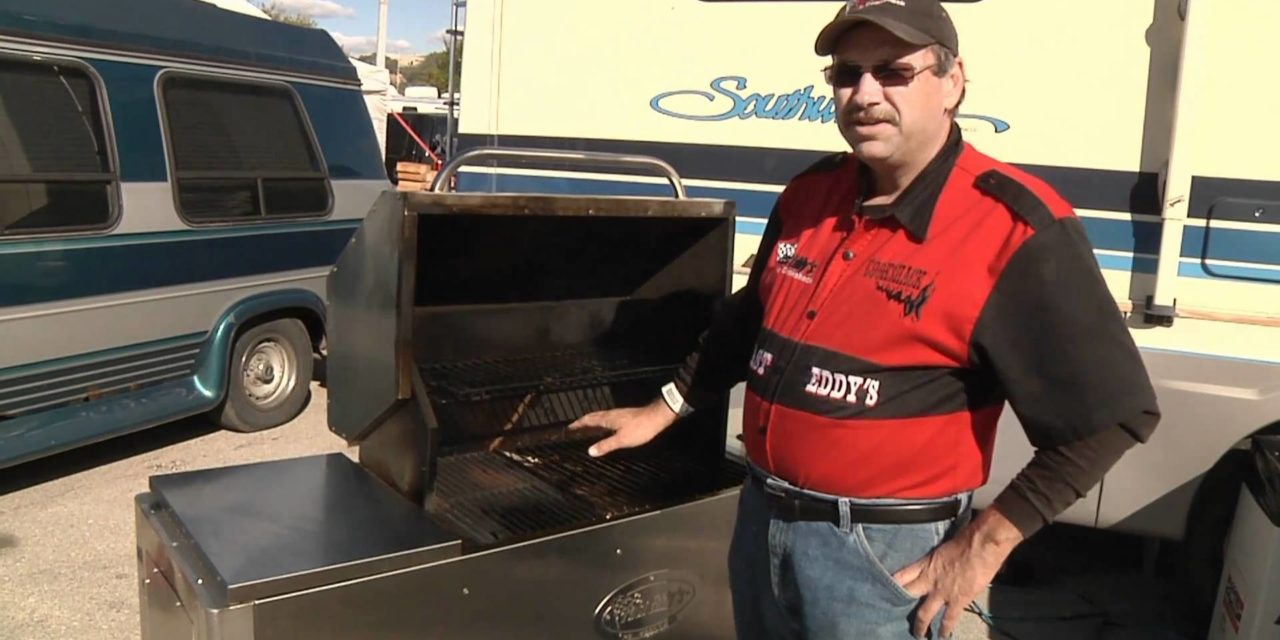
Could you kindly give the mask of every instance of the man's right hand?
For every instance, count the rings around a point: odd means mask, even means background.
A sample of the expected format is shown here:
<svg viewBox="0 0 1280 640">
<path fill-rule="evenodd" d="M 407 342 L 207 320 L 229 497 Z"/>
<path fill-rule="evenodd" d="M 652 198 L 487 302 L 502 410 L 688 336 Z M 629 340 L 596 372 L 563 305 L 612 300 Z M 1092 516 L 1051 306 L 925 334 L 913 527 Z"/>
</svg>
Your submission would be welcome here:
<svg viewBox="0 0 1280 640">
<path fill-rule="evenodd" d="M 615 409 L 588 413 L 569 425 L 569 429 L 578 429 L 594 427 L 611 430 L 613 434 L 590 447 L 587 453 L 594 457 L 603 456 L 615 450 L 640 446 L 647 443 L 675 422 L 677 415 L 671 410 L 661 396 L 653 402 L 643 407 Z"/>
</svg>

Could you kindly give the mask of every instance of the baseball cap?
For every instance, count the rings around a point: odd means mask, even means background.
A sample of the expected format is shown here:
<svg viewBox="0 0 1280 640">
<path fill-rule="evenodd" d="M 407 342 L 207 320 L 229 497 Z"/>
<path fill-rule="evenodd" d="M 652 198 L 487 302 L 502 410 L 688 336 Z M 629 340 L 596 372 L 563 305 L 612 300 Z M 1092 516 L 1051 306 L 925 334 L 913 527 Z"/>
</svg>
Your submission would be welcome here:
<svg viewBox="0 0 1280 640">
<path fill-rule="evenodd" d="M 815 52 L 820 56 L 830 55 L 843 35 L 851 28 L 859 24 L 868 22 L 880 26 L 906 42 L 919 45 L 939 44 L 958 55 L 958 36 L 951 18 L 938 0 L 847 0 L 830 23 L 821 30 L 815 43 Z"/>
</svg>

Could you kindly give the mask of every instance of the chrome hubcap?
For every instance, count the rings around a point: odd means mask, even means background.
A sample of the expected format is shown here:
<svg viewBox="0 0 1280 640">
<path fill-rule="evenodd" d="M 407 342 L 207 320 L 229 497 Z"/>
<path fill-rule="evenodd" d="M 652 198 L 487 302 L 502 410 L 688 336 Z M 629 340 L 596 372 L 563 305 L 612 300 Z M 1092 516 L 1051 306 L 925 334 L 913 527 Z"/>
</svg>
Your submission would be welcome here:
<svg viewBox="0 0 1280 640">
<path fill-rule="evenodd" d="M 296 369 L 285 347 L 275 340 L 270 338 L 257 342 L 246 354 L 242 368 L 243 386 L 247 396 L 253 403 L 261 408 L 267 408 L 278 404 L 290 393 L 296 382 Z"/>
</svg>

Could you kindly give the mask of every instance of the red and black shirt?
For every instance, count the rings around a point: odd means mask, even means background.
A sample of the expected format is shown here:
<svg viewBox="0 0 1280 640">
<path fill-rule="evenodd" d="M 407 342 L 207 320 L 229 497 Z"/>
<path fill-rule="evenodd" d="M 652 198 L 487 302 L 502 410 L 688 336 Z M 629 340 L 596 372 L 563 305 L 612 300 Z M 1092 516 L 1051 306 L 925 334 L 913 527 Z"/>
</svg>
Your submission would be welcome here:
<svg viewBox="0 0 1280 640">
<path fill-rule="evenodd" d="M 1007 400 L 1036 448 L 1051 449 L 1081 441 L 1118 426 L 1139 442 L 1148 438 L 1158 416 L 1154 393 L 1135 345 L 1104 282 L 1083 229 L 1069 205 L 1042 181 L 975 151 L 954 128 L 944 148 L 891 206 L 863 207 L 870 179 L 865 167 L 851 153 L 830 156 L 793 179 L 780 196 L 769 221 L 747 285 L 732 296 L 675 382 L 692 407 L 744 379 L 748 382 L 742 431 L 748 455 L 756 465 L 801 487 L 843 496 L 870 498 L 932 498 L 974 489 L 987 481 L 997 421 Z"/>
</svg>

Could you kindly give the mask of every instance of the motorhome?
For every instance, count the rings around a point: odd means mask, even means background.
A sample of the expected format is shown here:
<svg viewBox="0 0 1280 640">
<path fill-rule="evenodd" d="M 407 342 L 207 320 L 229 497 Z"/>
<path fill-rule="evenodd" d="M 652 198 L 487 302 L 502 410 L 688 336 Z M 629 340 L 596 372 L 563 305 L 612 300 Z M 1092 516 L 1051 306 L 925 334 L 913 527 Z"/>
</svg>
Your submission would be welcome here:
<svg viewBox="0 0 1280 640">
<path fill-rule="evenodd" d="M 1278 96 L 1257 73 L 1275 24 L 1280 24 L 1280 4 L 1267 0 L 1220 3 L 1196 0 L 1038 2 L 959 0 L 946 4 L 957 25 L 969 86 L 958 121 L 968 142 L 1047 181 L 1074 205 L 1093 243 L 1098 264 L 1143 354 L 1165 415 L 1152 440 L 1130 452 L 1091 493 L 1062 516 L 1061 521 L 1183 541 L 1193 581 L 1211 592 L 1219 579 L 1214 563 L 1236 498 L 1232 452 L 1254 434 L 1280 429 L 1280 180 Z M 469 98 L 460 120 L 458 151 L 487 145 L 642 154 L 664 158 L 685 177 L 691 195 L 731 199 L 737 206 L 734 258 L 740 287 L 772 205 L 788 179 L 826 153 L 845 150 L 813 38 L 840 5 L 829 1 L 676 0 L 618 5 L 587 0 L 469 0 L 461 79 Z M 669 192 L 663 180 L 604 172 L 573 173 L 543 167 L 509 165 L 463 171 L 460 190 L 655 195 Z M 1033 454 L 1012 411 L 1004 411 L 990 481 L 977 498 L 984 507 Z"/>
</svg>

